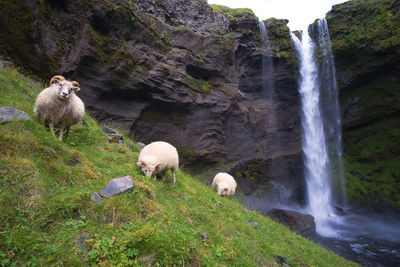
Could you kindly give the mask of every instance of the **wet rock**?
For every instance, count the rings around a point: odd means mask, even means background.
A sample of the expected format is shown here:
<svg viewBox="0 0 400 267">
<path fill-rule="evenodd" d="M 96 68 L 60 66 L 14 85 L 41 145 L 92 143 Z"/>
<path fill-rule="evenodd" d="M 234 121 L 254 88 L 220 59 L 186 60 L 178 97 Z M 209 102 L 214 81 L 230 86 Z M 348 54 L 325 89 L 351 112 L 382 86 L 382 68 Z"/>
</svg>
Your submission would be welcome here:
<svg viewBox="0 0 400 267">
<path fill-rule="evenodd" d="M 345 211 L 341 208 L 337 206 L 333 206 L 335 213 L 335 214 L 343 216 L 344 215 L 346 215 Z"/>
<path fill-rule="evenodd" d="M 304 214 L 294 211 L 279 209 L 273 209 L 263 215 L 266 215 L 279 222 L 289 227 L 293 231 L 301 235 L 306 236 L 310 235 L 315 233 L 316 229 L 315 221 L 313 216 L 306 214 Z"/>
<path fill-rule="evenodd" d="M 97 205 L 102 203 L 102 197 L 96 192 L 92 192 L 91 201 Z"/>
<path fill-rule="evenodd" d="M 22 111 L 11 107 L 5 106 L 4 107 L 0 107 L 0 124 L 6 122 L 10 121 L 25 120 L 32 120 L 30 116 L 26 113 Z"/>
<path fill-rule="evenodd" d="M 101 190 L 98 194 L 105 198 L 108 198 L 114 195 L 116 195 L 127 191 L 134 190 L 134 185 L 132 180 L 130 176 L 128 175 L 123 177 L 119 178 L 112 179 L 106 187 Z"/>
</svg>

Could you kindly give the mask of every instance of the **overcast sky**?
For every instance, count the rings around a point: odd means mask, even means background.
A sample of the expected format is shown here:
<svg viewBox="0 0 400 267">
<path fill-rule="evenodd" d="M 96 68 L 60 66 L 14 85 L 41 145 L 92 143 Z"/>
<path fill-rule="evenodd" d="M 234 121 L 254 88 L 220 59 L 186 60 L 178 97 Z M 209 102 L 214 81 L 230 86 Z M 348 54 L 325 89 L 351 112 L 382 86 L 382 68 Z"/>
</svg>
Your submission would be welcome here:
<svg viewBox="0 0 400 267">
<path fill-rule="evenodd" d="M 227 6 L 233 8 L 251 8 L 259 19 L 264 20 L 268 18 L 273 17 L 280 19 L 289 19 L 289 26 L 292 31 L 303 29 L 308 25 L 314 22 L 315 19 L 323 17 L 331 8 L 331 6 L 336 4 L 346 2 L 346 0 L 208 0 L 208 4 L 217 4 Z"/>
</svg>

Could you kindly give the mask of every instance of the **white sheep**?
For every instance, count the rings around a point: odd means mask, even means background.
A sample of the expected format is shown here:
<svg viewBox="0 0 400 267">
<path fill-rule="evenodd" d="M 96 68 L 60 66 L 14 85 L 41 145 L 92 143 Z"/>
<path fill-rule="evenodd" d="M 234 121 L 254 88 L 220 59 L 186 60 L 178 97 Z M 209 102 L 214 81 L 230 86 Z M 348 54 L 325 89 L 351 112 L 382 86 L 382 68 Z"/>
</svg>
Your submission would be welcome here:
<svg viewBox="0 0 400 267">
<path fill-rule="evenodd" d="M 235 194 L 235 190 L 237 185 L 235 180 L 232 176 L 227 173 L 222 173 L 222 172 L 215 175 L 215 176 L 212 183 L 212 188 L 213 188 L 217 191 L 218 195 L 223 195 L 227 196 Z"/>
<path fill-rule="evenodd" d="M 165 181 L 165 174 L 170 169 L 173 177 L 173 183 L 176 183 L 175 173 L 178 169 L 179 165 L 179 160 L 178 153 L 175 147 L 170 144 L 166 142 L 161 141 L 157 141 L 149 144 L 144 147 L 141 151 L 139 155 L 137 164 L 141 169 L 144 174 L 148 177 L 152 177 L 153 174 L 155 181 L 157 174 L 161 174 L 161 176 Z"/>
<path fill-rule="evenodd" d="M 85 112 L 84 102 L 75 94 L 80 90 L 79 82 L 74 81 L 68 81 L 63 76 L 57 75 L 50 79 L 50 86 L 41 91 L 36 100 L 34 111 L 35 116 L 37 117 L 39 121 L 50 127 L 52 133 L 55 137 L 54 128 L 59 129 L 59 140 L 62 141 L 64 132 L 65 130 L 67 137 L 71 127 L 81 121 Z"/>
</svg>

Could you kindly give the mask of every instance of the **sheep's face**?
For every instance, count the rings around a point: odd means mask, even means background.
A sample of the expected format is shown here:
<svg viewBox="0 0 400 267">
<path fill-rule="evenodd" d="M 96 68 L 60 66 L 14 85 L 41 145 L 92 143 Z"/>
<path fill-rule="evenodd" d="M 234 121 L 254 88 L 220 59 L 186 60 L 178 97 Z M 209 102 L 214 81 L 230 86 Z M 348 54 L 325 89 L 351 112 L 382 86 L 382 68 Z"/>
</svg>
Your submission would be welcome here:
<svg viewBox="0 0 400 267">
<path fill-rule="evenodd" d="M 142 161 L 141 161 L 137 163 L 139 167 L 140 167 L 142 172 L 144 173 L 146 177 L 152 177 L 153 174 L 157 172 L 159 165 L 159 164 L 146 163 Z"/>
<path fill-rule="evenodd" d="M 217 186 L 217 191 L 218 195 L 228 195 L 229 191 L 228 185 L 226 183 L 222 182 L 220 183 L 218 183 Z"/>
<path fill-rule="evenodd" d="M 79 85 L 80 84 L 75 81 L 69 81 L 65 80 L 65 78 L 61 76 L 56 76 L 51 79 L 51 85 L 56 87 L 57 89 L 57 93 L 58 97 L 62 100 L 64 100 L 68 99 L 71 95 L 71 94 L 76 93 L 80 90 Z"/>
</svg>

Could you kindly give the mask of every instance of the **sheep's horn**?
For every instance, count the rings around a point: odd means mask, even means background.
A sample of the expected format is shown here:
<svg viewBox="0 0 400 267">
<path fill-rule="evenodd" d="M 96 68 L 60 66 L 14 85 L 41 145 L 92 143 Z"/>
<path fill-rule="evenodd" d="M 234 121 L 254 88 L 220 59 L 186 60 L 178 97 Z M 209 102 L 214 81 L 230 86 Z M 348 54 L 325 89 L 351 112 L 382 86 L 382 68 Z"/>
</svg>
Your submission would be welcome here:
<svg viewBox="0 0 400 267">
<path fill-rule="evenodd" d="M 80 87 L 79 83 L 75 81 L 70 82 L 73 83 L 71 84 L 77 87 Z"/>
<path fill-rule="evenodd" d="M 66 79 L 62 76 L 60 75 L 56 75 L 52 77 L 50 81 L 50 85 L 51 84 L 54 82 L 59 81 L 63 81 Z"/>
</svg>

